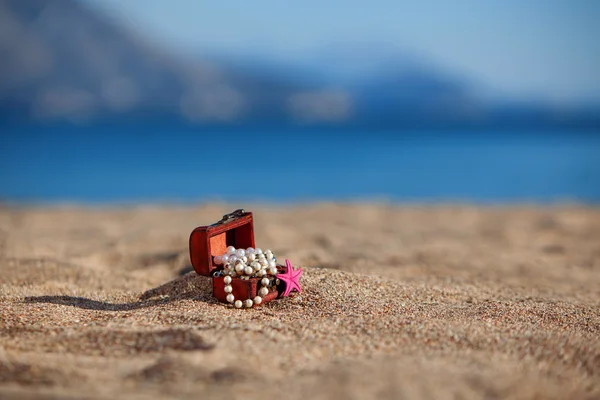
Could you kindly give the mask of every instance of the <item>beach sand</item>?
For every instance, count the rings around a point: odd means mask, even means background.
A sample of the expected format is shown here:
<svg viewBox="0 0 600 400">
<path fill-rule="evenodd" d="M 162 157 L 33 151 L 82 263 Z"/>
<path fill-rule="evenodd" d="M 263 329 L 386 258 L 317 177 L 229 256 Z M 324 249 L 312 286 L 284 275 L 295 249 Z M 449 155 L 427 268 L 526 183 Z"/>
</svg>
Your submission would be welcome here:
<svg viewBox="0 0 600 400">
<path fill-rule="evenodd" d="M 465 399 L 496 398 L 577 399 L 600 398 L 600 209 L 576 205 L 488 207 L 329 203 L 291 206 L 246 205 L 254 214 L 257 247 L 271 248 L 280 259 L 288 258 L 303 270 L 303 293 L 250 310 L 235 310 L 212 300 L 210 280 L 191 271 L 187 246 L 190 231 L 197 226 L 213 223 L 236 206 L 221 205 L 90 208 L 70 206 L 38 208 L 0 207 L 0 398 L 151 398 L 298 399 L 302 398 Z"/>
</svg>

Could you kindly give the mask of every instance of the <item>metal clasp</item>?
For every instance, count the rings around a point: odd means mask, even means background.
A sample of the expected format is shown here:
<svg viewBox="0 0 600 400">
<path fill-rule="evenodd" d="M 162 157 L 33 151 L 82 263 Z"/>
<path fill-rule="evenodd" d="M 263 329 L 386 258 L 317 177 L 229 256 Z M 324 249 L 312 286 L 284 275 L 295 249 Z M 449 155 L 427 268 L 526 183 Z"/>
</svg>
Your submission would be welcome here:
<svg viewBox="0 0 600 400">
<path fill-rule="evenodd" d="M 222 219 L 219 221 L 209 226 L 216 226 L 236 219 L 240 217 L 244 214 L 245 214 L 245 210 L 243 209 L 238 209 L 230 213 L 223 215 Z"/>
<path fill-rule="evenodd" d="M 221 222 L 220 220 L 221 223 L 225 222 L 241 217 L 245 212 L 245 210 L 243 209 L 238 209 L 230 213 L 223 215 Z"/>
</svg>

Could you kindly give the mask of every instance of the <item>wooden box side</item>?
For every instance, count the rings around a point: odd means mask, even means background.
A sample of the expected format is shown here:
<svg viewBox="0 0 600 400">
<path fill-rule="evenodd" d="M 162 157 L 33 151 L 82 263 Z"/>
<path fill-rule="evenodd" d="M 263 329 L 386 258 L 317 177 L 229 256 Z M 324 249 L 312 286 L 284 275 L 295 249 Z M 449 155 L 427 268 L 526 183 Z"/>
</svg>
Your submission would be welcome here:
<svg viewBox="0 0 600 400">
<path fill-rule="evenodd" d="M 217 268 L 213 261 L 214 256 L 223 254 L 229 245 L 238 248 L 242 248 L 255 247 L 253 223 L 252 213 L 245 213 L 244 215 L 229 222 L 221 223 L 196 228 L 191 234 L 189 243 L 190 251 L 190 260 L 195 271 L 199 274 L 209 276 L 213 270 Z"/>
<path fill-rule="evenodd" d="M 260 282 L 261 278 L 251 278 L 247 280 L 237 278 L 233 278 L 231 284 L 232 288 L 232 292 L 236 300 L 254 299 L 258 294 L 260 287 Z M 227 302 L 226 298 L 227 294 L 224 290 L 225 285 L 224 281 L 224 277 L 213 277 L 213 296 L 222 302 Z M 269 292 L 266 296 L 261 296 L 264 303 L 275 299 L 278 297 L 278 292 L 276 288 L 275 289 L 271 288 Z"/>
</svg>

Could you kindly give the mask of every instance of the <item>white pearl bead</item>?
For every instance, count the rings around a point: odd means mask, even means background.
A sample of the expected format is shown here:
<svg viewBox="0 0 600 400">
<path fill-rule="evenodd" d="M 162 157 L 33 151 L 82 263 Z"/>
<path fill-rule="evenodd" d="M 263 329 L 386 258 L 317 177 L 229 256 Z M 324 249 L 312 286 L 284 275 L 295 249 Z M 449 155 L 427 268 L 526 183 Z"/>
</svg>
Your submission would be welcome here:
<svg viewBox="0 0 600 400">
<path fill-rule="evenodd" d="M 275 268 L 276 266 L 276 262 L 274 260 L 270 260 L 268 264 L 270 268 Z"/>
<path fill-rule="evenodd" d="M 264 286 L 268 286 L 270 282 L 271 281 L 267 278 L 264 278 L 261 280 L 261 284 Z"/>
<path fill-rule="evenodd" d="M 262 287 L 259 292 L 260 295 L 262 296 L 266 296 L 269 292 L 269 291 L 266 287 Z"/>
<path fill-rule="evenodd" d="M 250 262 L 251 260 L 251 262 L 256 260 L 256 255 L 253 253 L 249 253 L 247 257 Z"/>
<path fill-rule="evenodd" d="M 270 274 L 275 275 L 278 273 L 277 268 L 275 267 L 271 267 L 269 270 Z"/>
<path fill-rule="evenodd" d="M 235 255 L 230 255 L 229 260 L 229 262 L 235 263 L 237 261 L 238 257 Z"/>
<path fill-rule="evenodd" d="M 215 256 L 213 262 L 217 265 L 221 265 L 223 261 L 222 262 L 222 257 L 220 255 L 216 255 L 218 256 Z"/>
<path fill-rule="evenodd" d="M 253 273 L 253 268 L 249 266 L 246 266 L 244 270 L 245 274 L 250 275 Z"/>
<path fill-rule="evenodd" d="M 262 250 L 263 249 L 257 248 L 256 248 L 254 252 L 255 252 L 255 254 L 259 255 L 263 253 Z"/>
<path fill-rule="evenodd" d="M 231 283 L 232 279 L 230 276 L 226 276 L 224 279 L 225 284 L 227 284 L 227 285 Z"/>
<path fill-rule="evenodd" d="M 258 276 L 264 276 L 266 273 L 267 272 L 263 269 L 260 269 L 257 273 Z"/>
<path fill-rule="evenodd" d="M 256 296 L 253 301 L 254 303 L 254 304 L 258 305 L 262 303 L 262 298 L 260 296 Z"/>
<path fill-rule="evenodd" d="M 231 285 L 227 285 L 224 287 L 224 291 L 227 293 L 232 293 L 232 287 Z"/>
<path fill-rule="evenodd" d="M 227 249 L 227 254 L 231 255 L 236 253 L 236 250 L 234 246 L 229 246 Z"/>
<path fill-rule="evenodd" d="M 230 293 L 230 294 L 227 295 L 226 298 L 229 303 L 233 303 L 234 301 L 234 295 Z"/>
<path fill-rule="evenodd" d="M 249 299 L 246 299 L 244 303 L 245 307 L 249 308 L 253 306 L 253 300 Z"/>
<path fill-rule="evenodd" d="M 260 265 L 264 266 L 262 267 L 267 267 L 268 265 L 268 261 L 264 259 L 260 259 L 262 260 L 259 260 Z"/>
<path fill-rule="evenodd" d="M 242 257 L 238 259 L 245 263 L 249 262 L 248 261 L 248 258 L 246 256 L 242 256 Z"/>
<path fill-rule="evenodd" d="M 229 261 L 229 257 L 228 255 L 225 255 L 221 256 L 221 259 L 223 264 L 227 264 Z"/>
<path fill-rule="evenodd" d="M 242 257 L 246 255 L 246 251 L 243 249 L 237 249 L 236 252 L 235 252 L 238 257 Z"/>
<path fill-rule="evenodd" d="M 239 263 L 235 266 L 235 271 L 238 273 L 242 273 L 240 272 L 244 271 L 245 266 L 243 264 Z"/>
<path fill-rule="evenodd" d="M 241 308 L 242 306 L 242 301 L 240 300 L 236 300 L 234 304 L 235 307 L 237 308 Z"/>
<path fill-rule="evenodd" d="M 248 254 L 253 253 L 254 253 L 255 249 L 251 247 L 248 247 L 246 250 L 246 251 Z"/>
</svg>

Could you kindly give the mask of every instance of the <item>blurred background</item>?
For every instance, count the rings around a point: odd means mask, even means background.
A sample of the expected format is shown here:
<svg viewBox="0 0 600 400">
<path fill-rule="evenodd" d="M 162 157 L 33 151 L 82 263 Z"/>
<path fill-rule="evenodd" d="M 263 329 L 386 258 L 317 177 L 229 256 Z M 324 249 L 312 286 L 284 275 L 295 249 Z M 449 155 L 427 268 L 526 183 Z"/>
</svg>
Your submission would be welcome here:
<svg viewBox="0 0 600 400">
<path fill-rule="evenodd" d="M 75 202 L 93 204 L 151 202 L 240 201 L 245 200 L 275 202 L 371 200 L 422 202 L 462 201 L 491 203 L 572 201 L 600 203 L 600 4 L 592 0 L 473 1 L 305 1 L 85 0 L 0 0 L 0 200 L 13 203 Z"/>
</svg>

